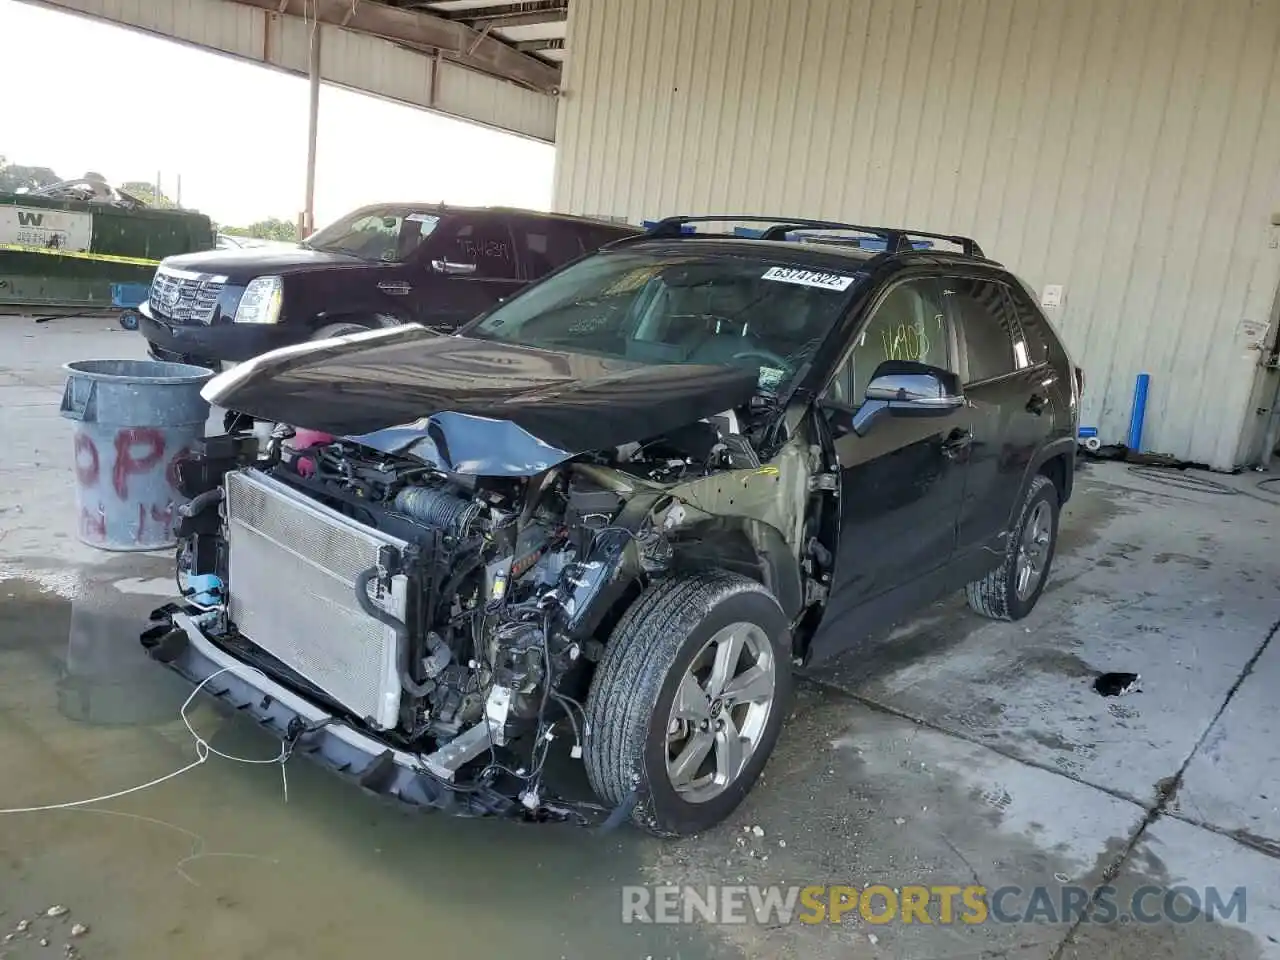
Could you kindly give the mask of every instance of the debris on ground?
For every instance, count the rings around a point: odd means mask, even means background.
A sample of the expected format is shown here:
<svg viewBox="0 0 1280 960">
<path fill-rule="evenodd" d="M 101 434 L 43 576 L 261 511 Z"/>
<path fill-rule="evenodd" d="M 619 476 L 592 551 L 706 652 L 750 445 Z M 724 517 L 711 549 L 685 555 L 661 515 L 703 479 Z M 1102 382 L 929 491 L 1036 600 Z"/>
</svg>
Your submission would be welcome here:
<svg viewBox="0 0 1280 960">
<path fill-rule="evenodd" d="M 753 835 L 759 838 L 765 836 L 765 831 L 758 825 L 756 825 L 751 828 Z"/>
<path fill-rule="evenodd" d="M 1141 692 L 1141 674 L 1120 672 L 1102 673 L 1095 681 L 1094 688 L 1101 695 L 1105 697 L 1120 696 L 1136 692 Z"/>
<path fill-rule="evenodd" d="M 894 819 L 894 823 L 899 826 L 904 825 L 906 821 L 905 818 L 899 817 Z"/>
<path fill-rule="evenodd" d="M 46 916 L 53 918 L 61 917 L 69 912 L 67 907 L 59 904 L 49 907 L 45 912 Z"/>
<path fill-rule="evenodd" d="M 30 925 L 30 920 L 24 919 L 19 921 L 15 928 L 15 932 L 21 933 L 27 931 Z"/>
<path fill-rule="evenodd" d="M 70 933 L 71 937 L 79 937 L 89 933 L 89 927 L 82 923 L 77 923 L 72 926 Z"/>
</svg>

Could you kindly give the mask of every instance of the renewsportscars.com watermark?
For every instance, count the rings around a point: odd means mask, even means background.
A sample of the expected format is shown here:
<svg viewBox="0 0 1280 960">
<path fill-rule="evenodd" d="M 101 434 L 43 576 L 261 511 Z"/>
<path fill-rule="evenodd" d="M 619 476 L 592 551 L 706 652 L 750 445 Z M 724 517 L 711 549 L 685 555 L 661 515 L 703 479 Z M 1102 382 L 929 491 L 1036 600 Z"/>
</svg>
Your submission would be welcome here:
<svg viewBox="0 0 1280 960">
<path fill-rule="evenodd" d="M 843 885 L 767 886 L 739 885 L 677 886 L 623 886 L 622 891 L 622 923 L 673 924 L 694 923 L 786 925 L 791 923 L 818 924 L 856 921 L 871 924 L 979 924 L 1090 923 L 1094 924 L 1222 921 L 1246 922 L 1247 888 L 1141 886 L 1125 897 L 1114 886 L 1006 887 L 991 889 L 978 885 L 891 886 L 875 884 L 862 887 Z"/>
</svg>

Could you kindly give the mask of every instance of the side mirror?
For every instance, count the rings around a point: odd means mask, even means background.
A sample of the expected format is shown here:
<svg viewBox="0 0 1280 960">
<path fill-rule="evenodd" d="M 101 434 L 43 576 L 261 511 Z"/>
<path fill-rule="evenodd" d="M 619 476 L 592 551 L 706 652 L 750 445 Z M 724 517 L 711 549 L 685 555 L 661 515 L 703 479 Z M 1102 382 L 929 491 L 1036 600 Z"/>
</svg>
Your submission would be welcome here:
<svg viewBox="0 0 1280 960">
<path fill-rule="evenodd" d="M 944 417 L 964 406 L 965 402 L 957 374 L 916 361 L 885 361 L 877 367 L 867 388 L 864 402 L 853 417 L 852 430 L 862 437 L 880 420 L 886 417 L 923 418 Z"/>
<path fill-rule="evenodd" d="M 432 260 L 431 263 L 432 268 L 435 272 L 448 275 L 470 275 L 475 273 L 477 269 L 477 265 L 473 263 L 454 262 L 446 260 Z"/>
</svg>

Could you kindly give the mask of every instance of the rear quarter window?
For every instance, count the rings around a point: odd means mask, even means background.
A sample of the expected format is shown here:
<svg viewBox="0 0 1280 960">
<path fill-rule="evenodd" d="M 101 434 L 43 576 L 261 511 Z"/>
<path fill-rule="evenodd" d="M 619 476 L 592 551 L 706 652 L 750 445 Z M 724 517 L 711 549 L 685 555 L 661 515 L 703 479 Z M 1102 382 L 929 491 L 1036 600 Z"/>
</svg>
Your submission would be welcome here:
<svg viewBox="0 0 1280 960">
<path fill-rule="evenodd" d="M 605 227 L 585 227 L 581 233 L 581 240 L 587 252 L 593 252 L 601 247 L 620 239 L 634 235 L 634 231 L 622 229 L 612 229 Z"/>
</svg>

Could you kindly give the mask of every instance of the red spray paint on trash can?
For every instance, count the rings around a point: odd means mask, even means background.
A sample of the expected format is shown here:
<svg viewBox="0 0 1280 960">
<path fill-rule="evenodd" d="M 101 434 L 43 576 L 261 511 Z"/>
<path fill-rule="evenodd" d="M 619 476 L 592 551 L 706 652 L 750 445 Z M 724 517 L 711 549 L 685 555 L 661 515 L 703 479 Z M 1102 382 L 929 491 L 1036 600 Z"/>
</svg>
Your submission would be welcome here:
<svg viewBox="0 0 1280 960">
<path fill-rule="evenodd" d="M 189 455 L 203 434 L 210 407 L 199 392 L 213 373 L 201 367 L 156 361 L 116 360 L 89 360 L 63 365 L 68 374 L 61 407 L 62 415 L 76 422 L 74 445 L 74 469 L 77 499 L 76 536 L 88 545 L 110 551 L 142 551 L 174 546 L 173 522 L 183 499 L 176 488 L 176 464 Z"/>
</svg>

